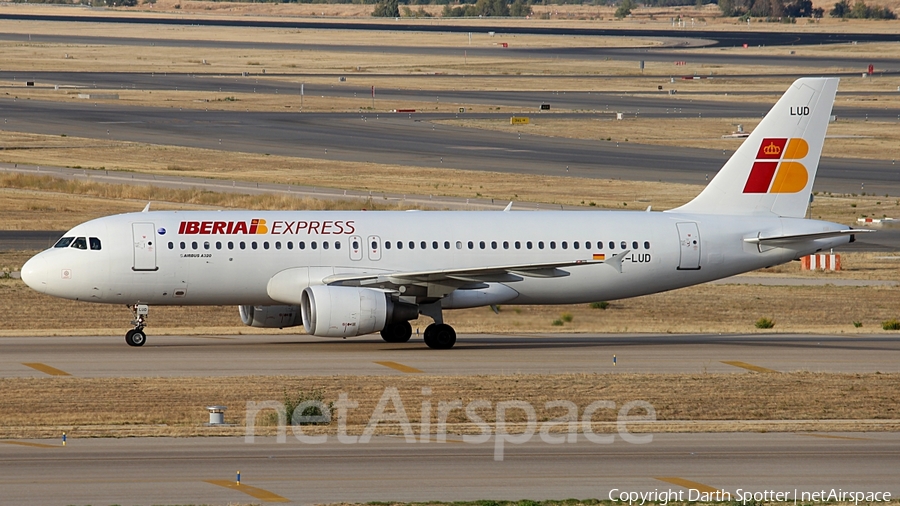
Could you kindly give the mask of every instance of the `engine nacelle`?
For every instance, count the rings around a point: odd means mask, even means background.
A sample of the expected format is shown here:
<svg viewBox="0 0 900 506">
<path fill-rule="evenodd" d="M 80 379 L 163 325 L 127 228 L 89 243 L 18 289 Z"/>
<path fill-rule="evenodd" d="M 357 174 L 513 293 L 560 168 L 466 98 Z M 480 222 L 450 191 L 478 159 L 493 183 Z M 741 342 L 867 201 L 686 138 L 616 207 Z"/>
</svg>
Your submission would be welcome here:
<svg viewBox="0 0 900 506">
<path fill-rule="evenodd" d="M 283 305 L 273 306 L 259 306 L 243 305 L 239 307 L 240 316 L 243 323 L 248 326 L 263 328 L 280 328 L 298 326 L 302 324 L 300 306 L 294 306 Z"/>
<path fill-rule="evenodd" d="M 382 330 L 386 325 L 418 318 L 418 309 L 416 305 L 393 301 L 388 293 L 374 289 L 350 287 L 317 285 L 304 288 L 301 298 L 301 311 L 304 328 L 308 334 L 323 337 L 348 337 L 367 334 Z"/>
</svg>

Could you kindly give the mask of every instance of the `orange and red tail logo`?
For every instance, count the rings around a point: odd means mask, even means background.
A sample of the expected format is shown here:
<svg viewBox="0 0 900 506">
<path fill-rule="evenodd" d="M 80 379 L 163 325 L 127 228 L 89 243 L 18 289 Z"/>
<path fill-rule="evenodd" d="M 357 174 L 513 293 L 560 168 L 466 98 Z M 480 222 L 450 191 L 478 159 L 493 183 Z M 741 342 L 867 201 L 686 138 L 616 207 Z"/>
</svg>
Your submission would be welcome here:
<svg viewBox="0 0 900 506">
<path fill-rule="evenodd" d="M 742 193 L 795 193 L 801 191 L 806 185 L 808 181 L 808 173 L 804 165 L 795 160 L 800 160 L 808 154 L 809 147 L 806 141 L 801 138 L 765 138 L 761 143 L 749 176 Z"/>
</svg>

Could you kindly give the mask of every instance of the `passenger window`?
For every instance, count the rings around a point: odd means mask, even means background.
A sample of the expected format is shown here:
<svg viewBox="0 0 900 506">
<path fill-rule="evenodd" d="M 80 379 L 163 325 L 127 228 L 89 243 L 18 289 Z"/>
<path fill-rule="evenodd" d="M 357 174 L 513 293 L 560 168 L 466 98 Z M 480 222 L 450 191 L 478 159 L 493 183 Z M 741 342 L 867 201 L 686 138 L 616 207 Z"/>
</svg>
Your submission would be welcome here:
<svg viewBox="0 0 900 506">
<path fill-rule="evenodd" d="M 282 247 L 282 245 L 280 241 L 276 241 L 275 244 L 275 248 L 276 250 L 280 250 Z"/>
<path fill-rule="evenodd" d="M 54 246 L 54 248 L 62 248 L 69 247 L 72 242 L 75 239 L 72 237 L 61 237 Z"/>
<path fill-rule="evenodd" d="M 637 241 L 633 241 L 632 244 L 632 249 L 637 250 L 639 247 L 639 245 Z"/>
<path fill-rule="evenodd" d="M 385 249 L 391 249 L 391 245 L 390 241 L 385 241 Z M 354 248 L 357 248 L 356 243 L 355 241 L 354 244 Z"/>
<path fill-rule="evenodd" d="M 425 241 L 421 241 L 420 246 L 422 250 L 427 249 L 427 243 Z"/>
<path fill-rule="evenodd" d="M 508 241 L 504 241 L 503 244 L 503 249 L 509 249 L 509 243 Z"/>
<path fill-rule="evenodd" d="M 444 248 L 448 250 L 450 249 L 450 243 L 449 241 L 445 241 L 444 244 Z"/>
<path fill-rule="evenodd" d="M 539 241 L 538 244 L 538 248 L 540 249 L 544 249 L 544 243 L 543 241 Z"/>
<path fill-rule="evenodd" d="M 209 250 L 210 248 L 210 243 L 209 241 L 205 241 L 204 244 L 204 249 Z"/>
<path fill-rule="evenodd" d="M 197 250 L 198 248 L 198 243 L 195 241 L 191 243 L 191 246 L 193 250 Z"/>
<path fill-rule="evenodd" d="M 604 246 L 603 245 L 602 241 L 598 241 L 597 244 L 597 249 L 598 249 L 602 250 Z"/>
<path fill-rule="evenodd" d="M 397 241 L 396 245 L 398 250 L 403 248 L 403 244 L 401 241 Z M 372 249 L 376 249 L 377 244 L 374 242 L 372 244 Z"/>
<path fill-rule="evenodd" d="M 267 250 L 269 249 L 269 243 L 268 241 L 264 241 L 263 244 L 263 248 Z"/>
<path fill-rule="evenodd" d="M 526 248 L 530 250 L 533 246 L 531 241 L 527 241 L 529 242 L 526 242 Z"/>
<path fill-rule="evenodd" d="M 620 245 L 623 250 L 627 248 L 627 244 L 626 241 L 621 241 Z"/>
<path fill-rule="evenodd" d="M 335 249 L 340 249 L 341 247 L 341 243 L 339 241 L 335 241 L 334 244 Z"/>
<path fill-rule="evenodd" d="M 574 249 L 576 249 L 576 250 L 580 248 L 580 243 L 578 241 L 574 241 L 573 244 Z"/>
<path fill-rule="evenodd" d="M 170 250 L 174 249 L 174 243 L 172 242 L 168 242 L 168 249 L 170 249 Z"/>
<path fill-rule="evenodd" d="M 496 241 L 492 241 L 491 244 L 491 248 L 496 250 L 498 246 Z"/>
<path fill-rule="evenodd" d="M 649 241 L 645 241 L 644 244 L 644 249 L 650 249 L 650 243 Z"/>
<path fill-rule="evenodd" d="M 479 245 L 480 249 L 485 249 L 486 245 L 484 241 L 480 241 Z"/>
<path fill-rule="evenodd" d="M 185 242 L 180 242 L 180 244 L 179 245 L 181 250 L 182 250 L 186 249 L 186 245 Z"/>
<path fill-rule="evenodd" d="M 460 241 L 456 241 L 456 249 L 462 249 L 462 242 Z"/>
<path fill-rule="evenodd" d="M 521 242 L 519 241 L 515 241 L 514 245 L 515 247 L 515 249 L 521 249 Z"/>
<path fill-rule="evenodd" d="M 551 241 L 549 244 L 550 249 L 556 249 L 556 243 L 555 241 Z"/>
<path fill-rule="evenodd" d="M 615 243 L 613 241 L 609 241 L 609 243 L 608 244 L 610 249 L 613 250 L 615 249 Z"/>
<path fill-rule="evenodd" d="M 292 241 L 288 241 L 286 244 L 288 250 L 292 250 L 293 248 L 293 243 Z"/>
<path fill-rule="evenodd" d="M 251 248 L 254 250 L 258 249 L 258 243 L 256 241 L 252 241 L 251 244 Z"/>
<path fill-rule="evenodd" d="M 325 241 L 324 240 L 322 246 L 325 250 L 329 249 L 329 242 Z"/>
<path fill-rule="evenodd" d="M 242 240 L 239 244 L 240 249 L 243 250 L 246 248 L 246 243 L 243 241 Z"/>
<path fill-rule="evenodd" d="M 101 250 L 101 242 L 99 238 L 94 237 L 90 237 L 89 240 L 90 249 L 93 250 Z"/>
<path fill-rule="evenodd" d="M 434 250 L 438 250 L 439 249 L 439 245 L 437 241 L 433 241 L 432 243 L 432 247 Z M 449 247 L 449 244 L 448 245 Z"/>
<path fill-rule="evenodd" d="M 317 249 L 317 242 L 315 241 L 311 241 L 310 246 L 313 250 Z M 377 245 L 377 243 L 373 242 L 372 244 L 372 248 L 375 249 L 376 249 Z"/>
<path fill-rule="evenodd" d="M 234 248 L 234 243 L 231 241 L 230 240 L 227 244 L 227 246 L 229 250 L 233 250 Z"/>
<path fill-rule="evenodd" d="M 474 245 L 473 241 L 468 241 L 467 245 L 469 250 L 474 249 Z"/>
<path fill-rule="evenodd" d="M 72 243 L 71 247 L 74 248 L 83 250 L 87 250 L 87 243 L 85 237 L 77 237 Z"/>
<path fill-rule="evenodd" d="M 561 244 L 562 249 L 567 249 L 568 247 L 568 243 L 565 241 L 564 240 Z"/>
<path fill-rule="evenodd" d="M 415 249 L 415 243 L 413 241 L 409 241 L 408 246 L 409 244 L 409 249 Z"/>
<path fill-rule="evenodd" d="M 222 243 L 219 241 L 217 241 L 216 244 L 216 248 L 217 250 L 221 250 L 222 248 Z"/>
<path fill-rule="evenodd" d="M 355 240 L 352 243 L 352 248 L 355 249 L 359 249 L 359 242 Z M 386 245 L 390 243 L 386 242 Z"/>
<path fill-rule="evenodd" d="M 303 250 L 304 250 L 306 246 L 304 241 L 299 241 L 298 244 L 298 249 Z"/>
</svg>

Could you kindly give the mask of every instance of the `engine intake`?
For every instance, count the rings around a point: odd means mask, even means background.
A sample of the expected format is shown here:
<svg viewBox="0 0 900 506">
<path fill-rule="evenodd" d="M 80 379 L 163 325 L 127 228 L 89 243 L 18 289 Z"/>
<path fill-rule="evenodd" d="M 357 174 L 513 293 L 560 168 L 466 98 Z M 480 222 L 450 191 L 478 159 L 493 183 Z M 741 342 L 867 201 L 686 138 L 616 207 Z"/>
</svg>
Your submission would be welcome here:
<svg viewBox="0 0 900 506">
<path fill-rule="evenodd" d="M 301 298 L 301 311 L 304 328 L 308 334 L 323 337 L 349 337 L 367 334 L 383 330 L 386 325 L 418 318 L 418 307 L 413 304 L 393 301 L 390 295 L 382 291 L 366 288 L 316 285 L 304 288 Z"/>
<path fill-rule="evenodd" d="M 282 328 L 302 325 L 300 306 L 294 306 L 283 305 L 273 306 L 263 306 L 241 305 L 239 309 L 241 319 L 244 325 L 261 328 Z"/>
</svg>

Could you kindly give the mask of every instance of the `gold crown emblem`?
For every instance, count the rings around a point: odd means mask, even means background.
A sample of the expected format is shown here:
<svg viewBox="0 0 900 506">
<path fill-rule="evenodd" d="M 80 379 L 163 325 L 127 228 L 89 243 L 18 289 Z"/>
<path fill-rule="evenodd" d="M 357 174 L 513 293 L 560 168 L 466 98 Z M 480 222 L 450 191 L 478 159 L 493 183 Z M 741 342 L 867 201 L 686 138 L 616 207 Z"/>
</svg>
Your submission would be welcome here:
<svg viewBox="0 0 900 506">
<path fill-rule="evenodd" d="M 763 152 L 767 155 L 779 155 L 781 151 L 781 147 L 778 146 L 773 143 L 775 142 L 770 142 L 770 144 L 764 147 Z"/>
</svg>

